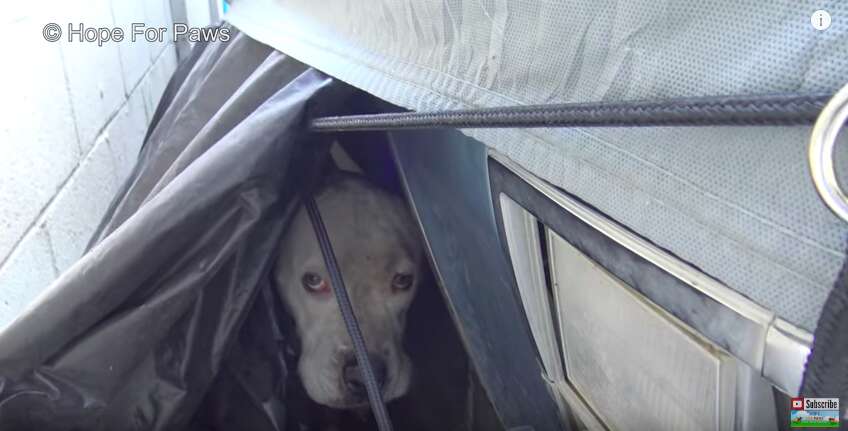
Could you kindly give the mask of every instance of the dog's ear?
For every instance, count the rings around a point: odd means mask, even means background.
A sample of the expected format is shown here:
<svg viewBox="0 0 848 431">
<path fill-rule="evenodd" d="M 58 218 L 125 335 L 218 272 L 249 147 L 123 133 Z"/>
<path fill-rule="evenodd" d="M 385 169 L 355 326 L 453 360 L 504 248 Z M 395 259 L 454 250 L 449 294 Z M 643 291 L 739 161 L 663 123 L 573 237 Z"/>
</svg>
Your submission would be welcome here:
<svg viewBox="0 0 848 431">
<path fill-rule="evenodd" d="M 335 182 L 345 175 L 353 174 L 362 175 L 363 172 L 359 165 L 352 159 L 344 148 L 335 140 L 330 147 L 328 156 L 325 157 L 320 166 L 320 174 L 319 189 Z"/>
<path fill-rule="evenodd" d="M 330 146 L 330 156 L 329 158 L 336 169 L 340 171 L 353 173 L 361 175 L 363 174 L 362 168 L 353 160 L 345 149 L 336 141 Z"/>
</svg>

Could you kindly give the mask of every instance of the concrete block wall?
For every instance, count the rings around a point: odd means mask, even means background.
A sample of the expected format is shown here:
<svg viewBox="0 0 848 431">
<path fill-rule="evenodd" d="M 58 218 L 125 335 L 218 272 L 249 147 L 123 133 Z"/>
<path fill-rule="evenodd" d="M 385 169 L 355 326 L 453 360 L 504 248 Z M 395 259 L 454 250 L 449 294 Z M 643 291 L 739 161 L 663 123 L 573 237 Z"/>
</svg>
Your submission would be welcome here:
<svg viewBox="0 0 848 431">
<path fill-rule="evenodd" d="M 62 40 L 52 43 L 43 40 L 42 31 L 46 23 L 54 22 L 66 27 L 69 22 L 95 27 L 119 27 L 129 32 L 133 22 L 159 27 L 172 25 L 171 0 L 55 0 L 51 1 L 16 2 L 0 16 L 0 36 L 5 50 L 0 68 L 0 93 L 6 96 L 0 103 L 0 274 L 0 329 L 8 324 L 62 272 L 78 259 L 119 187 L 133 168 L 149 122 L 167 83 L 177 64 L 174 44 L 168 40 L 150 43 L 143 40 L 102 44 Z M 207 0 L 187 0 L 208 4 Z"/>
</svg>

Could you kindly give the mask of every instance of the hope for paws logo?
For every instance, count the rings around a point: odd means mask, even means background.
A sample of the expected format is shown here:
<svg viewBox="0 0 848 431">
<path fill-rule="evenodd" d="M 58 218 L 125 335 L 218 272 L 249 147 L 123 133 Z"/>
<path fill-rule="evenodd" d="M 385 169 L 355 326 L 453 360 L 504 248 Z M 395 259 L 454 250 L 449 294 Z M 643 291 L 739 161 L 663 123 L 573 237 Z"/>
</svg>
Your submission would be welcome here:
<svg viewBox="0 0 848 431">
<path fill-rule="evenodd" d="M 839 428 L 840 419 L 839 398 L 799 398 L 791 399 L 790 424 L 790 428 Z"/>
</svg>

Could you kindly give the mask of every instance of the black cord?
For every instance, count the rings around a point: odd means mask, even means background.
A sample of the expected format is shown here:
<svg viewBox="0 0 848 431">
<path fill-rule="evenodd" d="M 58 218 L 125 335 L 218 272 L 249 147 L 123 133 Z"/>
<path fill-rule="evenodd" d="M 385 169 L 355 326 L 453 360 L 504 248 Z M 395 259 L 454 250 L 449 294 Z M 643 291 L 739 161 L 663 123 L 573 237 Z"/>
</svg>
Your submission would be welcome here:
<svg viewBox="0 0 848 431">
<path fill-rule="evenodd" d="M 835 283 L 824 305 L 814 332 L 814 338 L 811 352 L 807 361 L 799 396 L 810 397 L 830 397 L 845 398 L 848 394 L 848 258 L 846 258 Z M 839 414 L 844 415 L 848 409 L 841 404 Z M 840 429 L 846 428 L 844 423 Z"/>
<path fill-rule="evenodd" d="M 334 254 L 330 240 L 316 203 L 312 195 L 305 198 L 305 207 L 312 224 L 328 271 L 331 279 L 331 287 L 337 300 L 348 333 L 351 339 L 359 368 L 363 375 L 370 405 L 380 431 L 392 431 L 392 425 L 368 356 L 366 344 L 360 329 L 349 297 L 346 290 L 338 263 Z"/>
<path fill-rule="evenodd" d="M 771 95 L 699 97 L 650 101 L 608 102 L 515 106 L 448 111 L 395 113 L 314 118 L 309 126 L 315 132 L 431 128 L 508 128 L 575 127 L 652 126 L 758 125 L 779 125 L 808 124 L 814 121 L 831 95 L 827 94 L 776 94 Z"/>
</svg>

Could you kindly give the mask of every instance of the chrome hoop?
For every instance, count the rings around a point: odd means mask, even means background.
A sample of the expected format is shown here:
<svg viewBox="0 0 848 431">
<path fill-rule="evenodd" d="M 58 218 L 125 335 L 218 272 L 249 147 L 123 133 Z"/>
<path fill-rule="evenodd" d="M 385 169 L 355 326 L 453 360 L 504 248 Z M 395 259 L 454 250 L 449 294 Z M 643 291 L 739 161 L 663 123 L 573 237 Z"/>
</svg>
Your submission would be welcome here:
<svg viewBox="0 0 848 431">
<path fill-rule="evenodd" d="M 848 197 L 838 184 L 833 160 L 836 139 L 840 129 L 848 119 L 848 85 L 846 85 L 831 98 L 822 110 L 816 121 L 812 130 L 808 152 L 811 175 L 816 188 L 822 200 L 834 213 L 844 221 L 848 222 Z"/>
</svg>

